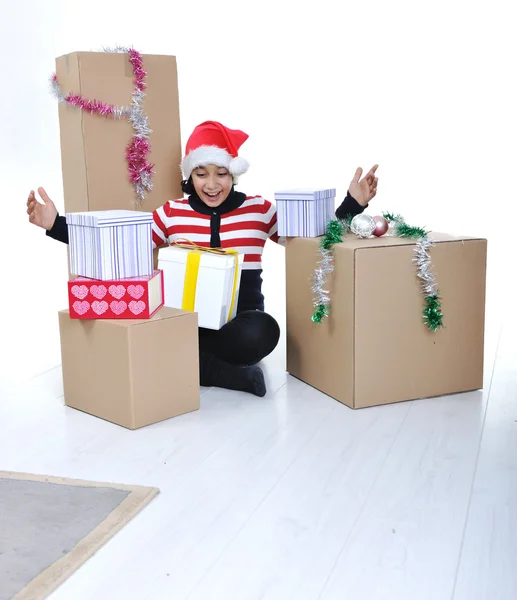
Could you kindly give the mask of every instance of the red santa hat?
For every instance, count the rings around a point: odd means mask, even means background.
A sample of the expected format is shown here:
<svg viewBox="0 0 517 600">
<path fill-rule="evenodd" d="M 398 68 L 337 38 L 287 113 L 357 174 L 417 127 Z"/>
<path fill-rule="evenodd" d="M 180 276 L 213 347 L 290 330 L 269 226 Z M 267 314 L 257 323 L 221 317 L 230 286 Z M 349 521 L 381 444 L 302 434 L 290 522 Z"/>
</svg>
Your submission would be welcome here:
<svg viewBox="0 0 517 600">
<path fill-rule="evenodd" d="M 181 164 L 184 179 L 188 180 L 193 170 L 199 167 L 211 164 L 226 168 L 235 178 L 248 171 L 249 163 L 243 158 L 238 156 L 239 147 L 250 137 L 245 133 L 239 130 L 232 130 L 215 121 L 206 121 L 196 127 L 187 142 L 185 155 Z"/>
</svg>

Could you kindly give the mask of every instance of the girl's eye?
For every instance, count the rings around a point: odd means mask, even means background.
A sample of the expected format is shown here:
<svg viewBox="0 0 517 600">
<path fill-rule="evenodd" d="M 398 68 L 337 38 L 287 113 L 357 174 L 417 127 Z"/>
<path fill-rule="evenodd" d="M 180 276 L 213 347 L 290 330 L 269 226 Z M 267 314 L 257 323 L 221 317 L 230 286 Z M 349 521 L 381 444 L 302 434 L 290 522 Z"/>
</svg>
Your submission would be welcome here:
<svg viewBox="0 0 517 600">
<path fill-rule="evenodd" d="M 195 175 L 197 175 L 197 177 L 201 178 L 205 177 L 205 174 L 203 173 L 199 173 Z"/>
<path fill-rule="evenodd" d="M 218 175 L 221 177 L 223 177 L 227 175 L 227 173 L 219 173 Z"/>
</svg>

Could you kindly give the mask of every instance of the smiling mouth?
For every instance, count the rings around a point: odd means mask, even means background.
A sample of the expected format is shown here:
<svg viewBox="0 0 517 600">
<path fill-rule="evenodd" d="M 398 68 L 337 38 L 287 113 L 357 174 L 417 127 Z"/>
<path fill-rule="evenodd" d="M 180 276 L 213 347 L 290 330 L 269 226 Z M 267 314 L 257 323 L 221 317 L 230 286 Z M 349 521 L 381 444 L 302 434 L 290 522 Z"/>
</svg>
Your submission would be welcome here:
<svg viewBox="0 0 517 600">
<path fill-rule="evenodd" d="M 220 194 L 220 192 L 214 193 L 209 193 L 205 192 L 205 195 L 210 198 L 212 199 L 216 199 Z"/>
</svg>

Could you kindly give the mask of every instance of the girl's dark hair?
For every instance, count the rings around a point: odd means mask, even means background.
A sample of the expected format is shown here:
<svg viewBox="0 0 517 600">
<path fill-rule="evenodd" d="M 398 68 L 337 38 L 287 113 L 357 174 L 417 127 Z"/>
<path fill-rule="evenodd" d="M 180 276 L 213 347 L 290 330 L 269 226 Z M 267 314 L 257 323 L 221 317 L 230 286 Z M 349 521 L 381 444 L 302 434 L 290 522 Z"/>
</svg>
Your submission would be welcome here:
<svg viewBox="0 0 517 600">
<path fill-rule="evenodd" d="M 195 190 L 192 180 L 192 176 L 191 178 L 190 176 L 188 180 L 183 180 L 181 183 L 181 187 L 184 194 L 189 195 L 194 194 Z"/>
</svg>

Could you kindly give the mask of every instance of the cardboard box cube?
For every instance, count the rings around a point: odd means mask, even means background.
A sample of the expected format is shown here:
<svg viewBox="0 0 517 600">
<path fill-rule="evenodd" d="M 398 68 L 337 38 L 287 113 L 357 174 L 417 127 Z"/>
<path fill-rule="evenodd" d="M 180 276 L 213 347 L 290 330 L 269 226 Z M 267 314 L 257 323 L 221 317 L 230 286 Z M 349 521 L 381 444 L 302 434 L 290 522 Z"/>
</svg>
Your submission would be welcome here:
<svg viewBox="0 0 517 600">
<path fill-rule="evenodd" d="M 66 213 L 69 235 L 70 261 L 70 271 L 75 275 L 105 281 L 148 276 L 153 273 L 152 228 L 153 213 L 119 210 Z"/>
<path fill-rule="evenodd" d="M 59 313 L 64 391 L 66 405 L 130 429 L 135 429 L 199 409 L 200 399 L 197 316 L 193 314 L 178 310 L 163 308 L 149 320 L 83 320 L 71 319 L 67 309 Z"/>
<path fill-rule="evenodd" d="M 143 54 L 143 67 L 147 74 L 143 108 L 152 131 L 149 137 L 151 149 L 148 160 L 154 165 L 153 188 L 138 208 L 133 186 L 129 179 L 125 153 L 133 135 L 133 128 L 127 119 L 109 119 L 88 113 L 65 103 L 59 104 L 59 117 L 65 212 L 73 212 L 118 209 L 153 211 L 170 199 L 182 198 L 180 164 L 182 155 L 180 131 L 179 102 L 176 57 Z M 130 107 L 134 78 L 128 54 L 97 52 L 74 52 L 56 59 L 56 72 L 63 94 L 75 93 L 89 99 L 123 107 Z"/>
<path fill-rule="evenodd" d="M 150 276 L 100 282 L 102 281 L 81 277 L 76 277 L 68 282 L 69 306 L 70 318 L 82 319 L 150 319 L 163 305 L 164 298 L 163 291 L 163 273 L 157 270 Z"/>
<path fill-rule="evenodd" d="M 486 240 L 481 239 L 434 234 L 435 245 L 430 252 L 433 267 L 442 300 L 445 327 L 433 333 L 424 324 L 422 315 L 423 297 L 413 261 L 415 241 L 392 237 L 361 239 L 351 236 L 335 247 L 335 269 L 327 283 L 332 297 L 330 316 L 318 324 L 311 321 L 314 308 L 311 278 L 317 263 L 319 239 L 288 239 L 286 247 L 287 311 L 287 369 L 289 373 L 352 408 L 358 408 L 480 389 L 483 385 L 484 325 L 486 266 Z"/>
<path fill-rule="evenodd" d="M 336 189 L 300 189 L 275 192 L 275 199 L 277 210 L 278 235 L 284 237 L 316 237 L 324 234 L 329 220 L 335 218 L 335 205 Z"/>
<path fill-rule="evenodd" d="M 217 330 L 236 316 L 239 293 L 243 255 L 214 253 L 197 249 L 188 249 L 174 245 L 159 250 L 158 268 L 164 272 L 164 306 L 197 312 L 200 327 Z"/>
</svg>

